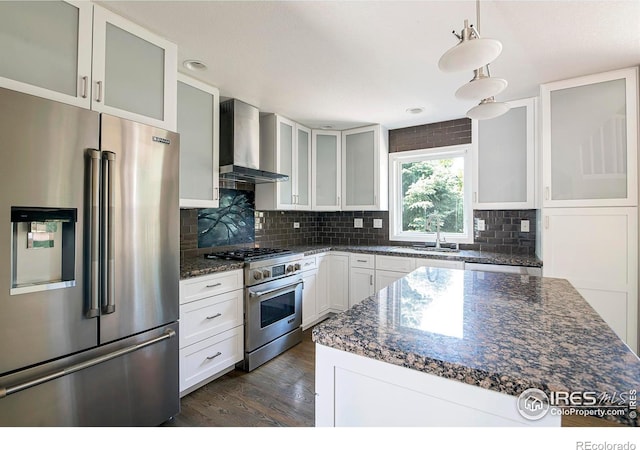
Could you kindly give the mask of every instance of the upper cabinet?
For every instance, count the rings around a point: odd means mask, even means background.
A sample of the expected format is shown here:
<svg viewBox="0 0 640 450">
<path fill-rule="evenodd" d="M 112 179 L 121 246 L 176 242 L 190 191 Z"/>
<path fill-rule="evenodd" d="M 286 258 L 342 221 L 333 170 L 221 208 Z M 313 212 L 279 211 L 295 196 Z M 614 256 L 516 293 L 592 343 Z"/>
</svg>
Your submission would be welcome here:
<svg viewBox="0 0 640 450">
<path fill-rule="evenodd" d="M 276 114 L 271 114 L 260 118 L 260 169 L 287 175 L 290 179 L 273 183 L 265 183 L 256 185 L 256 209 L 273 210 L 311 210 L 311 130 Z"/>
<path fill-rule="evenodd" d="M 494 119 L 472 122 L 474 160 L 475 164 L 473 203 L 474 209 L 535 209 L 535 178 L 536 128 L 535 124 L 536 110 L 536 99 L 530 98 L 509 102 L 510 110 L 505 114 Z"/>
<path fill-rule="evenodd" d="M 19 91 L 145 123 L 172 131 L 176 131 L 176 98 L 177 46 L 126 20 L 90 2 L 52 2 L 0 2 L 0 40 L 4 43 L 0 48 L 0 86 Z"/>
<path fill-rule="evenodd" d="M 635 67 L 541 85 L 543 168 L 543 207 L 637 206 L 637 130 L 638 126 L 637 103 L 638 69 Z"/>
<path fill-rule="evenodd" d="M 341 210 L 386 210 L 388 206 L 388 150 L 386 131 L 379 124 L 365 127 L 343 131 L 342 136 L 342 195 Z"/>
<path fill-rule="evenodd" d="M 177 130 L 180 134 L 180 207 L 187 208 L 219 208 L 219 93 L 218 89 L 178 73 L 177 94 Z"/>
<path fill-rule="evenodd" d="M 93 89 L 92 106 L 94 110 L 145 123 L 172 131 L 176 131 L 177 46 L 122 18 L 96 5 L 94 8 L 92 85 Z"/>
<path fill-rule="evenodd" d="M 92 4 L 88 2 L 65 2 L 59 1 L 41 2 L 1 1 L 0 7 L 0 86 L 7 88 L 89 109 L 91 105 L 90 93 L 92 25 Z"/>
<path fill-rule="evenodd" d="M 312 130 L 312 209 L 315 211 L 336 211 L 341 209 L 341 167 L 342 163 L 341 152 L 341 131 L 317 130 Z"/>
</svg>

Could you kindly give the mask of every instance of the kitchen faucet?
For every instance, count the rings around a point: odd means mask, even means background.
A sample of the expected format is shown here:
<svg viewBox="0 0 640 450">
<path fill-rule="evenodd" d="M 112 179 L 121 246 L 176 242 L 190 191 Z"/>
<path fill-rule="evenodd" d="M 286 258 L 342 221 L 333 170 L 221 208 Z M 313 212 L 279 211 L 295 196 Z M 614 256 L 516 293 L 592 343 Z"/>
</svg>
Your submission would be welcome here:
<svg viewBox="0 0 640 450">
<path fill-rule="evenodd" d="M 435 220 L 436 228 L 436 233 L 435 248 L 440 250 L 441 246 L 441 242 L 442 242 L 444 242 L 444 237 L 441 241 L 440 234 L 440 226 L 442 225 L 440 217 L 438 214 L 432 214 L 429 218 L 427 222 L 427 226 L 431 227 L 431 225 Z"/>
</svg>

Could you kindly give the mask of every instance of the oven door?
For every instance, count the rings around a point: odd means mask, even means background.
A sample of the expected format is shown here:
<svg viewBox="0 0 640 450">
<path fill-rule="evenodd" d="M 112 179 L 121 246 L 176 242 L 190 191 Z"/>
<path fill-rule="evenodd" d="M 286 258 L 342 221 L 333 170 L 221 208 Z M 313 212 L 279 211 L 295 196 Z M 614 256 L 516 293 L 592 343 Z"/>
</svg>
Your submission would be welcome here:
<svg viewBox="0 0 640 450">
<path fill-rule="evenodd" d="M 301 326 L 302 318 L 302 295 L 303 281 L 301 275 L 296 275 L 246 288 L 245 299 L 246 308 L 245 343 L 246 352 L 250 352 L 297 328 Z"/>
</svg>

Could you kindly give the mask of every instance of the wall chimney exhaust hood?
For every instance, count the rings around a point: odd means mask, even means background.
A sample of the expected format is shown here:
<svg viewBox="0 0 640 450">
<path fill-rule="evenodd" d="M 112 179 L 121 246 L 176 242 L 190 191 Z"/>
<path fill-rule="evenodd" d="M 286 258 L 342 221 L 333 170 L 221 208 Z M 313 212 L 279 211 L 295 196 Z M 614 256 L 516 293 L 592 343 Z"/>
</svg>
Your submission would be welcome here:
<svg viewBox="0 0 640 450">
<path fill-rule="evenodd" d="M 236 99 L 231 99 L 220 103 L 220 180 L 258 184 L 288 180 L 288 176 L 259 169 L 260 157 L 259 158 L 260 135 L 259 112 L 257 108 Z"/>
</svg>

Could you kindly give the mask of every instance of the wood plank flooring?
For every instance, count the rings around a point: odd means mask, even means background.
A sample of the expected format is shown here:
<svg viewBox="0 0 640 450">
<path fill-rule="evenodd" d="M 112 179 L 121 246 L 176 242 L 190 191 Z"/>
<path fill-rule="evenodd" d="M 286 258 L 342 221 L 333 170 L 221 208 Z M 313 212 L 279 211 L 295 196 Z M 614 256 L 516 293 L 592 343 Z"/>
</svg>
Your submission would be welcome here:
<svg viewBox="0 0 640 450">
<path fill-rule="evenodd" d="M 248 427 L 314 427 L 315 402 L 314 387 L 315 346 L 311 339 L 311 328 L 303 332 L 303 342 L 249 373 L 237 370 L 228 373 L 186 396 L 181 399 L 181 412 L 171 421 L 163 425 L 167 426 Z"/>
<path fill-rule="evenodd" d="M 315 391 L 314 387 L 315 347 L 311 339 L 311 328 L 302 333 L 304 341 L 250 373 L 235 370 L 191 393 L 181 399 L 181 412 L 173 419 L 162 426 L 199 427 L 314 427 Z M 617 426 L 602 419 L 575 416 L 562 418 L 562 427 L 590 427 Z"/>
</svg>

